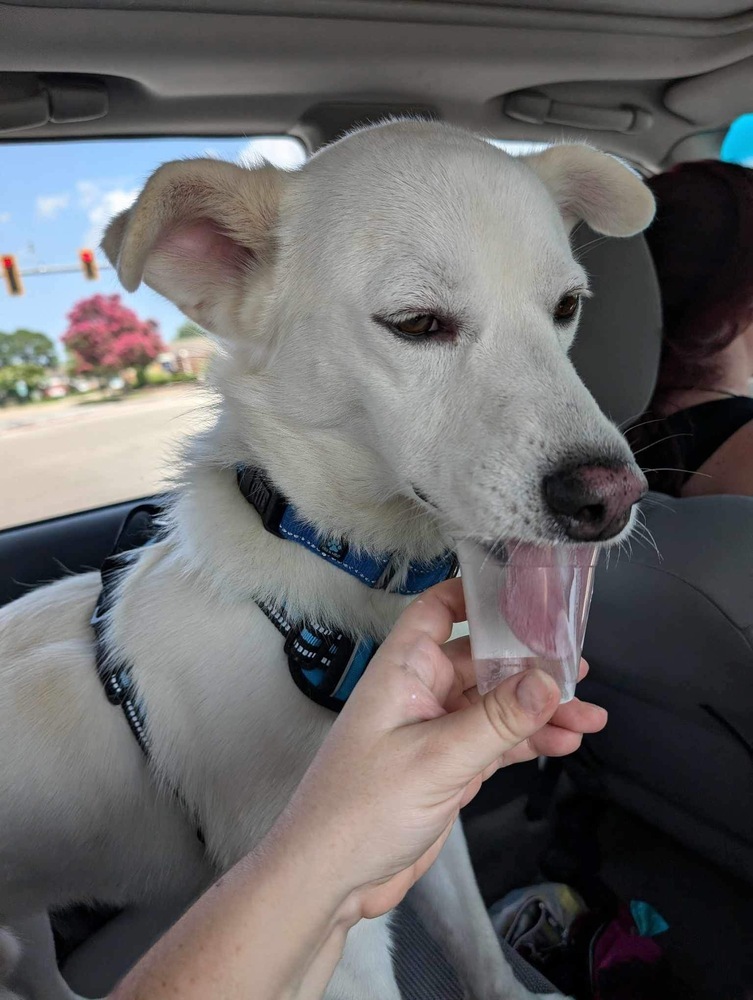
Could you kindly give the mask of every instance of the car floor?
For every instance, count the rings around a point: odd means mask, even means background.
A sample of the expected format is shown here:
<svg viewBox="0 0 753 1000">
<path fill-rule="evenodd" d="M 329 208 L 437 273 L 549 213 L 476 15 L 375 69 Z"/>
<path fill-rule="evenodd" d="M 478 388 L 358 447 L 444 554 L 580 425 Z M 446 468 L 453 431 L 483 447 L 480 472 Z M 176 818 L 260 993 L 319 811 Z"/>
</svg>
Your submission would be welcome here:
<svg viewBox="0 0 753 1000">
<path fill-rule="evenodd" d="M 690 851 L 669 836 L 611 803 L 605 806 L 598 824 L 599 878 L 624 901 L 638 899 L 647 901 L 668 921 L 669 929 L 659 940 L 667 952 L 682 1000 L 753 1000 L 753 888 Z M 466 833 L 482 893 L 489 906 L 512 889 L 542 881 L 540 866 L 542 854 L 551 843 L 553 831 L 551 820 L 529 821 L 526 817 L 527 794 L 519 794 L 492 810 L 483 810 L 465 818 Z"/>
</svg>

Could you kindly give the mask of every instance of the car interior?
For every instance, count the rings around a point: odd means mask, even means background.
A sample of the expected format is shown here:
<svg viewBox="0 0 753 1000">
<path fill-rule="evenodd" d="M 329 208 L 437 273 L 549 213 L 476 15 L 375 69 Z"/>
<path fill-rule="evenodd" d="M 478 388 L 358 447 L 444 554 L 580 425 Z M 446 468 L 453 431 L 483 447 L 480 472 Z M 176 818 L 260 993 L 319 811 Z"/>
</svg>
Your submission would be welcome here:
<svg viewBox="0 0 753 1000">
<path fill-rule="evenodd" d="M 515 144 L 585 141 L 620 157 L 645 176 L 687 160 L 718 158 L 731 123 L 753 109 L 753 8 L 738 0 L 302 0 L 20 0 L 0 3 L 0 158 L 6 146 L 159 137 L 293 136 L 310 154 L 355 126 L 407 114 L 457 123 L 492 141 Z M 730 496 L 675 499 L 651 494 L 643 504 L 640 528 L 629 545 L 599 566 L 584 653 L 592 668 L 582 695 L 609 709 L 610 723 L 568 762 L 538 761 L 499 772 L 465 811 L 465 826 L 482 894 L 489 906 L 513 889 L 544 881 L 569 883 L 589 899 L 602 893 L 650 902 L 670 925 L 663 937 L 677 995 L 685 1000 L 747 1000 L 753 988 L 753 499 Z M 662 317 L 659 291 L 645 239 L 602 239 L 580 227 L 574 246 L 594 285 L 571 357 L 603 411 L 622 427 L 643 411 L 652 394 L 659 360 Z M 143 495 L 16 525 L 0 531 L 0 604 L 39 584 L 102 564 L 128 511 Z M 177 914 L 82 909 L 54 915 L 59 963 L 72 988 L 86 997 L 105 993 Z M 428 936 L 405 910 L 396 958 L 405 999 L 461 997 L 459 986 Z M 545 993 L 547 982 L 515 954 L 517 972 L 531 987 Z M 14 490 L 14 471 L 4 460 L 0 434 L 4 495 Z M 53 493 L 57 482 L 41 474 L 37 490 Z"/>
</svg>

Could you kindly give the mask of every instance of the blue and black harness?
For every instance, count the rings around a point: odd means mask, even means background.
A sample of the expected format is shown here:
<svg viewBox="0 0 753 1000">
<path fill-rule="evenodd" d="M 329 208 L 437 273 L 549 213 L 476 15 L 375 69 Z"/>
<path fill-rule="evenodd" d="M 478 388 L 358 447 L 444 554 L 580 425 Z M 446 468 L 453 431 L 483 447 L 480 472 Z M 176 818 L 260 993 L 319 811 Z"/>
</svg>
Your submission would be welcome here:
<svg viewBox="0 0 753 1000">
<path fill-rule="evenodd" d="M 395 579 L 398 568 L 392 553 L 375 554 L 352 548 L 341 538 L 324 536 L 298 515 L 295 509 L 260 469 L 239 465 L 235 472 L 240 492 L 259 515 L 266 530 L 277 537 L 296 543 L 370 587 L 404 595 L 419 594 L 437 583 L 456 575 L 457 563 L 454 553 L 448 552 L 430 563 L 412 563 L 396 584 Z M 292 622 L 287 618 L 285 608 L 257 600 L 257 604 L 282 635 L 290 673 L 297 687 L 315 703 L 337 712 L 341 710 L 380 644 L 372 638 L 356 639 L 344 633 L 310 621 Z M 136 507 L 129 514 L 120 532 L 114 548 L 101 568 L 102 587 L 91 622 L 95 634 L 97 670 L 107 698 L 112 704 L 121 706 L 133 734 L 147 757 L 150 749 L 145 709 L 137 694 L 130 666 L 118 660 L 108 648 L 105 630 L 106 617 L 117 596 L 116 585 L 119 576 L 137 556 L 139 549 L 161 538 L 161 507 L 149 504 Z"/>
</svg>

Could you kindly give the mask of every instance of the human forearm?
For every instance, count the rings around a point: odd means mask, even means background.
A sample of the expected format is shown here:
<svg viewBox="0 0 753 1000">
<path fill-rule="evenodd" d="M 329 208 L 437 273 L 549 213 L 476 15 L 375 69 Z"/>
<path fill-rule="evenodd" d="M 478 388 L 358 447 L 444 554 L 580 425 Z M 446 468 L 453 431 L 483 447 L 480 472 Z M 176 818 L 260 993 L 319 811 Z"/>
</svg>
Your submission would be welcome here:
<svg viewBox="0 0 753 1000">
<path fill-rule="evenodd" d="M 321 997 L 342 953 L 348 929 L 358 918 L 357 906 L 346 890 L 339 888 L 321 851 L 295 842 L 283 832 L 261 851 L 250 855 L 215 884 L 129 974 L 112 995 L 113 1000 L 208 1000 L 317 1000 Z"/>
</svg>

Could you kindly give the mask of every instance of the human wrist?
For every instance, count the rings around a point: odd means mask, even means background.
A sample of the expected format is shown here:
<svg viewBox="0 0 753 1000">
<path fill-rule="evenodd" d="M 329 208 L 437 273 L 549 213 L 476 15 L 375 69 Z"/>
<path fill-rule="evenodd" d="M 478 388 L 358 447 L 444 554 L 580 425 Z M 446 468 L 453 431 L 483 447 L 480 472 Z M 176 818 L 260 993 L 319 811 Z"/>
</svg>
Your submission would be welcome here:
<svg viewBox="0 0 753 1000">
<path fill-rule="evenodd" d="M 309 912 L 309 917 L 324 926 L 343 929 L 345 933 L 362 918 L 359 897 L 361 888 L 360 879 L 349 871 L 356 866 L 347 864 L 347 858 L 351 852 L 336 831 L 300 822 L 291 816 L 284 815 L 267 837 L 259 852 L 250 857 L 256 868 L 255 858 L 261 861 L 270 878 L 282 885 L 294 885 L 298 887 L 299 895 Z"/>
<path fill-rule="evenodd" d="M 341 876 L 337 863 L 337 841 L 310 835 L 304 824 L 283 824 L 274 829 L 263 846 L 262 856 L 255 860 L 264 873 L 262 878 L 272 899 L 296 899 L 295 907 L 289 910 L 286 917 L 285 932 L 286 938 L 297 943 L 287 963 L 287 974 L 275 1000 L 320 1000 L 343 952 L 349 930 L 363 917 L 358 896 Z"/>
</svg>

